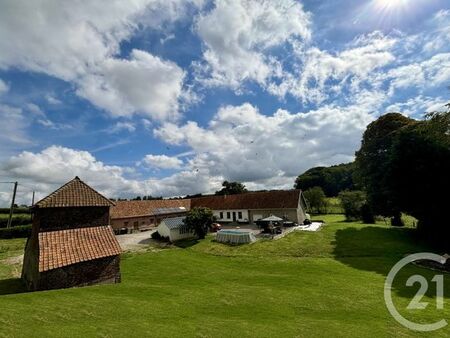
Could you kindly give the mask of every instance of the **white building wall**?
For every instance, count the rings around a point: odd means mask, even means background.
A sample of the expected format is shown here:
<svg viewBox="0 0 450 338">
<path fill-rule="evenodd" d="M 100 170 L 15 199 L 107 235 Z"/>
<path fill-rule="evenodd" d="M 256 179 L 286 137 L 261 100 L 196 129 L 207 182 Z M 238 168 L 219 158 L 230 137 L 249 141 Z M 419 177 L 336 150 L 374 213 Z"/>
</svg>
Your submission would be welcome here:
<svg viewBox="0 0 450 338">
<path fill-rule="evenodd" d="M 236 217 L 236 221 L 241 222 L 248 222 L 249 220 L 248 210 L 240 209 L 234 209 L 232 210 L 214 210 L 213 213 L 215 217 L 216 217 L 218 222 L 222 221 L 223 222 L 232 222 L 233 220 L 233 212 L 235 212 Z M 239 213 L 241 213 L 242 218 L 239 218 Z M 220 216 L 222 212 L 222 217 L 220 217 Z"/>
<path fill-rule="evenodd" d="M 164 221 L 163 221 L 158 225 L 157 229 L 158 233 L 163 237 L 170 237 L 170 231 Z"/>
<path fill-rule="evenodd" d="M 192 232 L 180 234 L 180 229 L 172 229 L 171 231 L 170 229 L 170 234 L 169 238 L 171 242 L 183 239 L 187 239 L 195 237 L 194 233 Z"/>
</svg>

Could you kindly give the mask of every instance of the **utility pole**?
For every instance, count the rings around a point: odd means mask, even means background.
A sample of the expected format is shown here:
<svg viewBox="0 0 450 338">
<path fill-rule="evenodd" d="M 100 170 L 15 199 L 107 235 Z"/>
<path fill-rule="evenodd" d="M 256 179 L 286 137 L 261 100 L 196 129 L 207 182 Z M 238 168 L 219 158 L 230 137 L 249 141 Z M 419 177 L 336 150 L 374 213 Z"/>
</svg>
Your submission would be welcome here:
<svg viewBox="0 0 450 338">
<path fill-rule="evenodd" d="M 13 211 L 15 202 L 15 200 L 17 189 L 18 181 L 14 182 L 14 187 L 12 199 L 10 210 L 9 219 L 8 218 L 7 228 L 9 228 L 11 227 Z"/>
<path fill-rule="evenodd" d="M 35 205 L 34 204 L 35 196 L 35 192 L 33 189 L 32 196 L 32 201 L 31 206 Z"/>
</svg>

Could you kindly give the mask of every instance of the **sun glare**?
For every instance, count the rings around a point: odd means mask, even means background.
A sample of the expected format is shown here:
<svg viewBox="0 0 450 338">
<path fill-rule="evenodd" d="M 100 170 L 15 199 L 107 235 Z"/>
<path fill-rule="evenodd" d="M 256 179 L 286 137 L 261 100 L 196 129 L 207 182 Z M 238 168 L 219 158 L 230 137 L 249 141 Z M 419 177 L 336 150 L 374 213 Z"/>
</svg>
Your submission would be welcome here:
<svg viewBox="0 0 450 338">
<path fill-rule="evenodd" d="M 409 0 L 374 0 L 375 4 L 375 6 L 379 8 L 378 9 L 383 11 L 399 9 L 403 8 L 407 6 L 409 2 Z"/>
</svg>

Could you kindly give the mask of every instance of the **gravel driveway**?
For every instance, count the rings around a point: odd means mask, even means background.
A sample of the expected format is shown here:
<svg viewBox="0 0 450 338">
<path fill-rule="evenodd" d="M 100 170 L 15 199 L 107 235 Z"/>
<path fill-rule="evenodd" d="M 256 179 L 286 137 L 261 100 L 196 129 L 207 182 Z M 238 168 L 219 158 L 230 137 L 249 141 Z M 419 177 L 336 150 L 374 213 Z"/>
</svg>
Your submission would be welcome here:
<svg viewBox="0 0 450 338">
<path fill-rule="evenodd" d="M 153 230 L 140 232 L 129 234 L 120 235 L 116 235 L 116 239 L 117 238 L 121 247 L 125 251 L 138 251 L 144 249 L 146 249 L 151 241 L 151 234 L 157 230 L 155 229 Z"/>
</svg>

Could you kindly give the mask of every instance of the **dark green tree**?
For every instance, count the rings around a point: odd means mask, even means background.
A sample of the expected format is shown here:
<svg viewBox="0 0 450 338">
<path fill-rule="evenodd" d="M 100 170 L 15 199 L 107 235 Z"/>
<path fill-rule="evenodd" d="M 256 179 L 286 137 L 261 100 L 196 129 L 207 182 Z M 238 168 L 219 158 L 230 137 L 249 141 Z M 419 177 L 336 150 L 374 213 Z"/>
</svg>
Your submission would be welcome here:
<svg viewBox="0 0 450 338">
<path fill-rule="evenodd" d="M 197 207 L 191 209 L 187 214 L 184 222 L 189 228 L 193 230 L 196 235 L 201 239 L 204 239 L 211 225 L 215 220 L 215 218 L 211 209 L 202 207 Z"/>
<path fill-rule="evenodd" d="M 339 198 L 346 217 L 346 221 L 351 221 L 360 220 L 362 217 L 363 206 L 366 204 L 366 194 L 362 191 L 344 191 L 339 194 Z"/>
<path fill-rule="evenodd" d="M 217 195 L 228 195 L 239 194 L 244 193 L 248 191 L 244 185 L 242 183 L 238 182 L 232 182 L 224 181 L 222 184 L 223 188 L 215 193 Z"/>
<path fill-rule="evenodd" d="M 368 201 L 375 214 L 392 217 L 392 225 L 401 225 L 401 211 L 400 207 L 393 197 L 393 192 L 388 183 L 390 172 L 390 162 L 393 143 L 401 129 L 413 125 L 417 122 L 398 113 L 390 113 L 380 117 L 369 125 L 364 133 L 360 150 L 356 152 L 356 165 L 357 171 L 355 176 L 367 194 Z"/>
<path fill-rule="evenodd" d="M 326 196 L 332 197 L 337 196 L 340 191 L 347 190 L 355 190 L 355 186 L 353 178 L 355 167 L 355 163 L 348 163 L 326 167 L 318 167 L 312 168 L 297 177 L 294 186 L 297 189 L 307 190 L 307 189 L 315 187 L 321 187 L 323 190 Z"/>
<path fill-rule="evenodd" d="M 450 112 L 428 114 L 425 120 L 421 121 L 402 129 L 398 134 L 391 151 L 389 177 L 387 183 L 389 190 L 393 192 L 392 200 L 401 210 L 415 217 L 419 220 L 418 226 L 420 230 L 424 231 L 438 239 L 449 238 L 444 234 L 450 234 L 447 209 L 449 200 L 446 196 L 450 190 Z"/>
<path fill-rule="evenodd" d="M 325 194 L 322 188 L 320 187 L 313 187 L 303 192 L 305 199 L 307 200 L 310 211 L 310 212 L 318 214 L 322 214 L 327 212 L 327 202 Z"/>
</svg>

